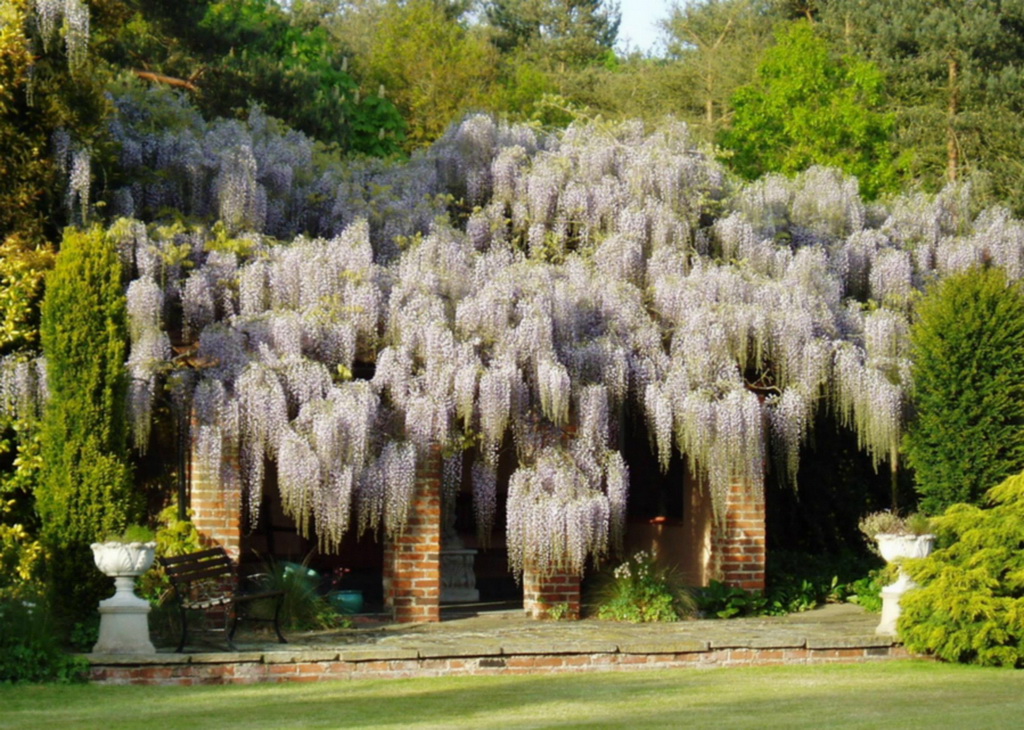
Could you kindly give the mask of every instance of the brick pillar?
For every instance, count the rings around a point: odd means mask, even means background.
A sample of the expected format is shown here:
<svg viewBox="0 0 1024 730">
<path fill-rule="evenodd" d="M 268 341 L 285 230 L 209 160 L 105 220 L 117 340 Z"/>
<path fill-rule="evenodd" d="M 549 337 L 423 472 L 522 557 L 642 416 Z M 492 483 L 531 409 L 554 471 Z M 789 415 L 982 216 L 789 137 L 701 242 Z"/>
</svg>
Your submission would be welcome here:
<svg viewBox="0 0 1024 730">
<path fill-rule="evenodd" d="M 418 458 L 415 490 L 411 515 L 403 533 L 388 542 L 385 547 L 384 576 L 385 605 L 391 607 L 396 622 L 436 622 L 440 620 L 440 590 L 441 479 L 442 463 L 440 449 L 435 447 Z"/>
<path fill-rule="evenodd" d="M 527 567 L 524 571 L 523 579 L 524 599 L 524 609 L 527 616 L 536 619 L 551 618 L 553 609 L 557 611 L 564 610 L 563 618 L 578 619 L 580 614 L 580 577 L 567 572 L 558 572 L 545 576 L 531 570 Z"/>
<path fill-rule="evenodd" d="M 204 469 L 195 455 L 195 443 L 193 440 L 189 473 L 192 520 L 204 541 L 209 544 L 223 546 L 230 557 L 237 562 L 241 554 L 242 516 L 242 483 L 237 448 L 226 441 L 222 444 L 223 456 L 219 469 Z"/>
<path fill-rule="evenodd" d="M 711 540 L 711 577 L 728 585 L 754 591 L 763 591 L 765 586 L 766 545 L 765 540 L 765 505 L 763 491 L 759 493 L 740 481 L 734 481 L 727 496 L 724 514 L 716 521 Z"/>
</svg>

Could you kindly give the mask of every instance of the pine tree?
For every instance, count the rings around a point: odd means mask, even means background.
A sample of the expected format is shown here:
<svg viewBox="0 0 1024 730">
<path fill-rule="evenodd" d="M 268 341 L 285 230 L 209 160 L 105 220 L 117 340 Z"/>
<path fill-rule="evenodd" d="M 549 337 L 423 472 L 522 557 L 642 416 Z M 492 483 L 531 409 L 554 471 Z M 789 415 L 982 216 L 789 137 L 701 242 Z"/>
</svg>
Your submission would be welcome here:
<svg viewBox="0 0 1024 730">
<path fill-rule="evenodd" d="M 1007 0 L 982 0 L 967 3 L 960 0 L 856 0 L 824 5 L 822 20 L 849 49 L 866 55 L 889 76 L 890 107 L 898 111 L 897 126 L 901 148 L 914 150 L 913 177 L 936 190 L 946 183 L 975 177 L 986 179 L 990 192 L 1021 210 L 1024 203 L 1019 184 L 1019 160 L 1024 152 L 1019 133 L 1019 116 L 1024 100 L 1021 60 L 1024 55 L 1024 6 Z"/>
<path fill-rule="evenodd" d="M 617 37 L 621 16 L 618 3 L 601 0 L 489 0 L 485 5 L 485 17 L 497 31 L 496 45 L 505 52 L 522 49 L 533 52 L 553 63 L 557 69 L 586 65 L 602 58 L 613 46 Z"/>
</svg>

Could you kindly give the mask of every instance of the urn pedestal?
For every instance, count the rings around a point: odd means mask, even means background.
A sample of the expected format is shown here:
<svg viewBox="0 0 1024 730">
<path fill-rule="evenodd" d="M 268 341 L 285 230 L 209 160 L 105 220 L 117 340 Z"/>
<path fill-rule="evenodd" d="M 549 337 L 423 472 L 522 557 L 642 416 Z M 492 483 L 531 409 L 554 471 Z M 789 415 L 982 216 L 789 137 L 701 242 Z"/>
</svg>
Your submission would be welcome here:
<svg viewBox="0 0 1024 730">
<path fill-rule="evenodd" d="M 91 544 L 95 562 L 100 571 L 115 579 L 115 595 L 99 602 L 100 622 L 99 639 L 92 649 L 93 653 L 114 654 L 155 654 L 155 649 L 149 638 L 148 615 L 151 609 L 149 603 L 134 594 L 135 579 L 147 571 L 154 561 L 156 543 L 131 543 L 108 542 Z"/>
<path fill-rule="evenodd" d="M 923 558 L 930 554 L 934 543 L 935 535 L 908 535 L 880 534 L 876 537 L 882 557 L 889 563 L 902 558 Z M 884 636 L 897 636 L 897 621 L 901 613 L 900 600 L 903 594 L 918 585 L 900 567 L 898 580 L 883 588 L 881 594 L 883 603 L 881 620 L 876 630 L 876 634 Z"/>
</svg>

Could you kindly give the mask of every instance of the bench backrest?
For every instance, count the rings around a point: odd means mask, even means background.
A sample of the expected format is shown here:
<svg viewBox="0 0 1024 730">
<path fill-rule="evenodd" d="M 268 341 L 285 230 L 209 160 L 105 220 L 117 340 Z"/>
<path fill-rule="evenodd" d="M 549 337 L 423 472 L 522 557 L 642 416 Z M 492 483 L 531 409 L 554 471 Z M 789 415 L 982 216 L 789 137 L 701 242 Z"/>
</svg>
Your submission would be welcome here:
<svg viewBox="0 0 1024 730">
<path fill-rule="evenodd" d="M 163 566 L 168 577 L 175 586 L 182 584 L 190 584 L 197 581 L 234 577 L 234 565 L 222 546 L 178 556 L 161 557 L 160 562 Z"/>
</svg>

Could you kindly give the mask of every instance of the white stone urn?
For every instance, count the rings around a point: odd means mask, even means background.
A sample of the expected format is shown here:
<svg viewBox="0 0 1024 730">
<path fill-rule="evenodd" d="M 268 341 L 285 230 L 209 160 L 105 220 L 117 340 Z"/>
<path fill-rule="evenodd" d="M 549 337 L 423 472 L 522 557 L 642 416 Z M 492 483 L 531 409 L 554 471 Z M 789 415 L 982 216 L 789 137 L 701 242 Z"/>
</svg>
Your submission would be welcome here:
<svg viewBox="0 0 1024 730">
<path fill-rule="evenodd" d="M 91 545 L 96 566 L 102 573 L 115 579 L 115 595 L 100 602 L 99 609 L 101 616 L 99 638 L 92 653 L 115 654 L 155 653 L 155 649 L 149 638 L 148 615 L 150 611 L 150 604 L 134 594 L 135 579 L 150 569 L 155 557 L 156 542 L 129 542 L 108 541 Z"/>
<path fill-rule="evenodd" d="M 875 535 L 882 557 L 890 564 L 905 558 L 924 558 L 930 554 L 934 546 L 935 536 L 931 534 L 918 535 L 906 534 L 883 534 Z M 902 595 L 917 585 L 900 566 L 899 576 L 895 582 L 883 588 L 881 592 L 883 603 L 881 620 L 876 630 L 877 635 L 893 636 L 897 634 L 896 624 L 901 611 L 899 600 Z"/>
</svg>

